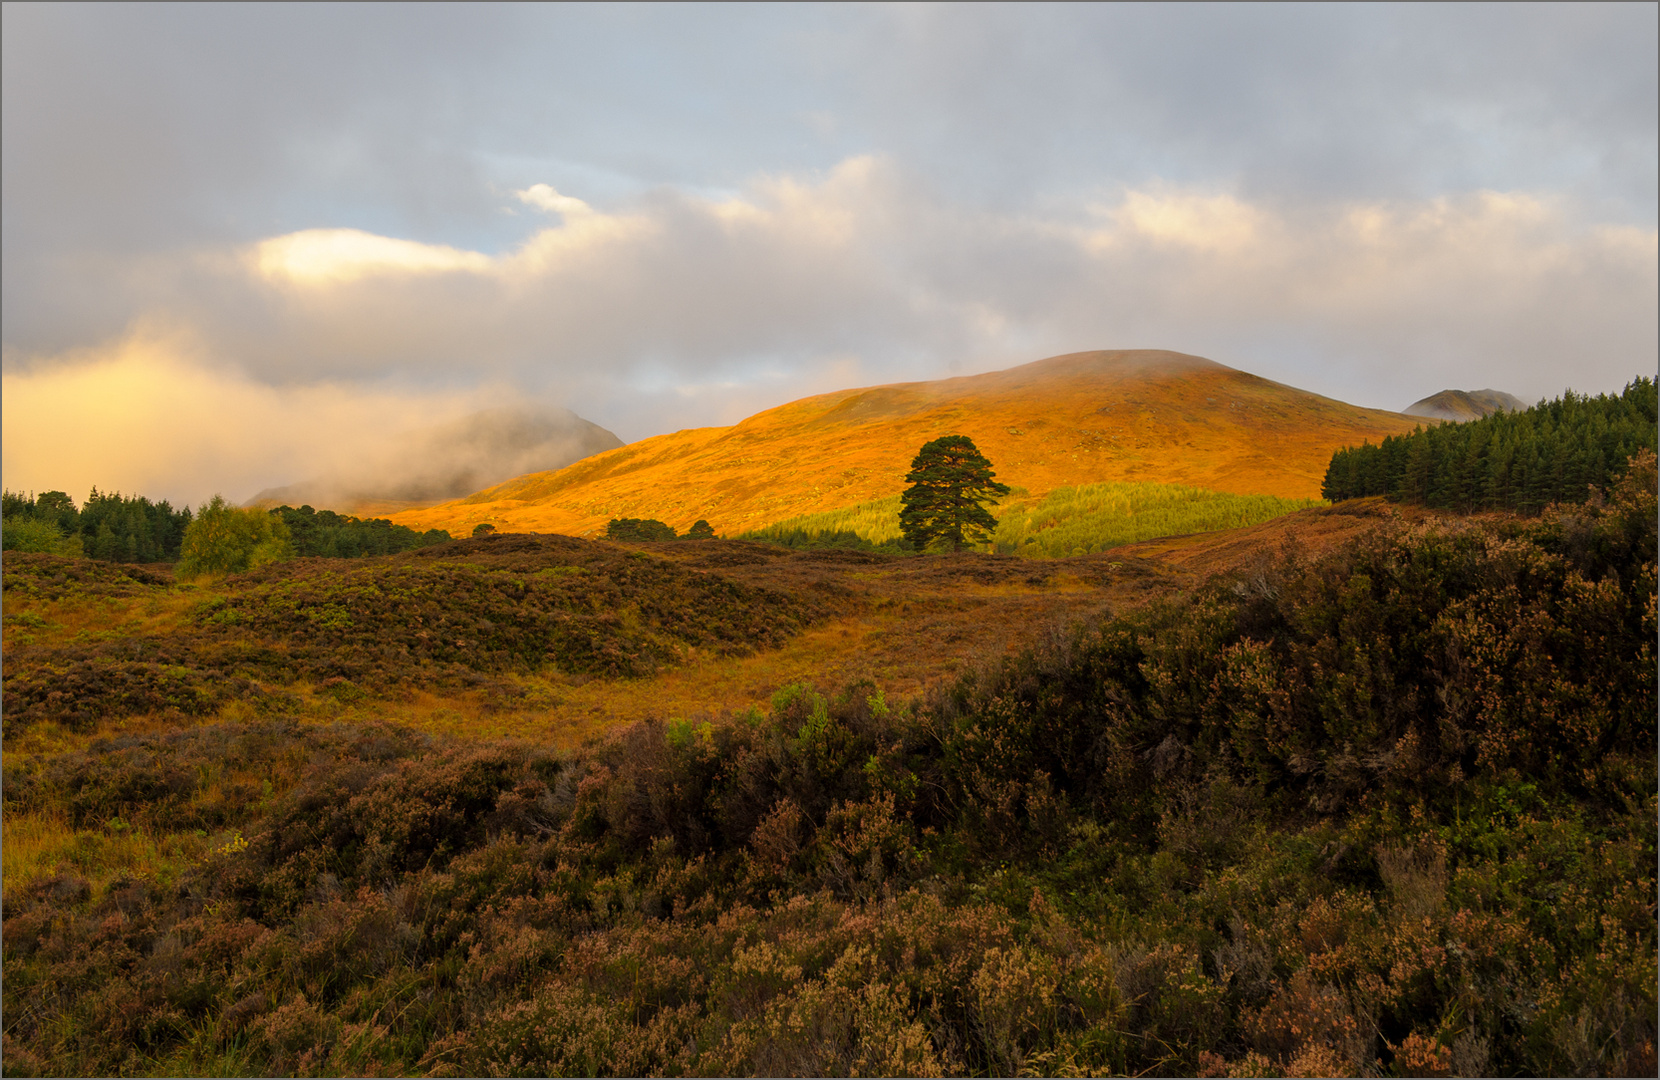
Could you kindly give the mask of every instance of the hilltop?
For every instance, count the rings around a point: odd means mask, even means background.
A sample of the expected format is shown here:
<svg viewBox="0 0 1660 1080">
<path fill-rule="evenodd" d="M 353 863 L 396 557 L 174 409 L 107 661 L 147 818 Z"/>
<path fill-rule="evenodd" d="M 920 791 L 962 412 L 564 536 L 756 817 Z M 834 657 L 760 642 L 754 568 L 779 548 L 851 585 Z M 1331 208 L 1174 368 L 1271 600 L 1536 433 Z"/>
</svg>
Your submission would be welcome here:
<svg viewBox="0 0 1660 1080">
<path fill-rule="evenodd" d="M 1468 391 L 1448 389 L 1415 402 L 1402 411 L 1407 415 L 1458 422 L 1478 419 L 1499 411 L 1518 412 L 1528 408 L 1527 403 L 1511 394 L 1491 389 Z"/>
<path fill-rule="evenodd" d="M 729 535 L 810 512 L 840 508 L 897 493 L 918 446 L 950 432 L 969 435 L 996 466 L 1000 480 L 1039 496 L 1062 486 L 1102 481 L 1157 481 L 1232 493 L 1316 499 L 1332 452 L 1343 446 L 1409 431 L 1420 423 L 1398 413 L 1361 408 L 1264 379 L 1200 357 L 1159 350 L 1077 352 L 982 375 L 845 390 L 798 400 L 757 414 L 733 426 L 682 430 L 600 453 L 559 470 L 526 475 L 449 503 L 397 514 L 396 523 L 463 534 L 482 521 L 507 529 L 582 534 L 600 531 L 611 517 L 657 518 L 682 530 L 701 517 Z"/>
</svg>

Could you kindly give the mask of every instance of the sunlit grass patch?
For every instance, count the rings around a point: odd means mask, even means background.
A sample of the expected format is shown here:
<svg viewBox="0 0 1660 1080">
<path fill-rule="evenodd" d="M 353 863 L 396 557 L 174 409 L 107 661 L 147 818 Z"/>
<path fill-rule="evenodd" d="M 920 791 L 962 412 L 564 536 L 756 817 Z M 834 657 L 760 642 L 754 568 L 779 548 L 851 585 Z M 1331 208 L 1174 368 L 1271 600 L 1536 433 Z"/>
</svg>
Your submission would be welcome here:
<svg viewBox="0 0 1660 1080">
<path fill-rule="evenodd" d="M 998 553 L 1044 558 L 1055 558 L 1094 553 L 1120 545 L 1164 537 L 1256 525 L 1293 512 L 1325 504 L 1318 500 L 1232 494 L 1179 485 L 1129 482 L 1106 482 L 1056 489 L 1041 499 L 1031 499 L 1025 489 L 1016 488 L 992 510 L 999 522 L 990 548 Z M 876 546 L 902 540 L 899 524 L 900 499 L 897 495 L 836 510 L 802 515 L 750 533 L 745 538 L 779 540 L 794 536 L 824 536 L 851 533 Z"/>
<path fill-rule="evenodd" d="M 1159 537 L 1245 527 L 1324 504 L 1318 500 L 1281 498 L 1267 495 L 1237 495 L 1184 486 L 1150 483 L 1104 483 L 1056 489 L 1036 504 L 1004 503 L 992 544 L 996 552 L 1048 558 L 1095 553 L 1113 547 Z"/>
<path fill-rule="evenodd" d="M 193 833 L 157 834 L 116 817 L 106 821 L 100 829 L 74 828 L 62 808 L 36 812 L 7 810 L 0 824 L 0 874 L 7 897 L 40 878 L 71 874 L 85 879 L 96 898 L 108 883 L 122 877 L 145 877 L 168 882 L 210 851 L 213 838 Z"/>
</svg>

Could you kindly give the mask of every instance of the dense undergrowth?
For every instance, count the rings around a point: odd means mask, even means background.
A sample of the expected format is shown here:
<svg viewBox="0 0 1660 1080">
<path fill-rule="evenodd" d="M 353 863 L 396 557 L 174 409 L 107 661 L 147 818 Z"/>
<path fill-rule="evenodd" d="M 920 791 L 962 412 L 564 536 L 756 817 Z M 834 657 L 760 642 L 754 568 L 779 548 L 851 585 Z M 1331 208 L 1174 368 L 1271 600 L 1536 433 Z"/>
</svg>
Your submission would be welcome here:
<svg viewBox="0 0 1660 1080">
<path fill-rule="evenodd" d="M 644 553 L 570 538 L 507 535 L 426 547 L 404 555 L 372 560 L 290 560 L 231 577 L 220 590 L 201 591 L 184 634 L 82 633 L 69 642 L 34 641 L 27 633 L 13 636 L 4 677 L 4 716 L 12 734 L 44 720 L 85 730 L 103 716 L 171 710 L 185 716 L 211 715 L 231 699 L 249 702 L 264 713 L 293 712 L 290 683 L 318 683 L 337 696 L 386 695 L 432 686 L 482 686 L 510 696 L 516 687 L 493 676 L 550 669 L 584 675 L 622 677 L 644 674 L 700 649 L 719 655 L 774 646 L 821 616 L 828 605 L 694 571 Z M 7 556 L 3 583 L 9 603 L 70 594 L 126 596 L 165 592 L 169 582 L 155 572 L 32 553 Z"/>
<path fill-rule="evenodd" d="M 91 842 L 116 830 L 169 840 L 164 868 L 94 883 L 72 866 L 5 893 L 4 1065 L 9 1073 L 999 1073 L 1652 1075 L 1655 1069 L 1656 505 L 1650 456 L 1600 504 L 1551 510 L 1538 519 L 1384 529 L 1317 561 L 1288 551 L 1188 596 L 1079 629 L 913 703 L 890 703 L 870 686 L 783 688 L 766 712 L 636 725 L 591 751 L 562 756 L 522 743 L 458 745 L 376 723 L 305 725 L 280 717 L 124 738 L 5 764 L 7 817 L 57 814 Z M 513 552 L 484 545 L 485 573 L 512 574 Z"/>
</svg>

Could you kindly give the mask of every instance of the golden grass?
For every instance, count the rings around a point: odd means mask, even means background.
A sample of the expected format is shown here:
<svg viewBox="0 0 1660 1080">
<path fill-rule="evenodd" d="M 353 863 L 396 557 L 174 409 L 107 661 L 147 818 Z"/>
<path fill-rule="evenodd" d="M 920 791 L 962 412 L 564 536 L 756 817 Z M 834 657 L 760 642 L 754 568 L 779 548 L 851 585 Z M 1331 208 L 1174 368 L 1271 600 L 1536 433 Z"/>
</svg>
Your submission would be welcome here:
<svg viewBox="0 0 1660 1080">
<path fill-rule="evenodd" d="M 993 463 L 1000 480 L 1042 497 L 1059 487 L 1112 481 L 1178 484 L 1235 494 L 1315 499 L 1332 453 L 1343 446 L 1412 430 L 1425 421 L 1395 413 L 1360 408 L 1281 385 L 1195 357 L 1156 351 L 1077 353 L 986 375 L 843 391 L 788 403 L 727 428 L 695 429 L 659 436 L 585 459 L 557 472 L 528 475 L 458 501 L 392 515 L 399 524 L 466 535 L 482 521 L 510 530 L 595 535 L 614 517 L 657 518 L 683 531 L 701 517 L 729 536 L 795 517 L 893 497 L 921 443 L 952 432 L 969 435 Z"/>
<path fill-rule="evenodd" d="M 158 835 L 115 819 L 98 829 L 74 829 L 61 808 L 40 812 L 7 812 L 0 820 L 0 876 L 6 898 L 34 881 L 57 875 L 75 875 L 86 880 L 96 898 L 111 882 L 123 876 L 142 876 L 166 881 L 228 839 L 185 833 Z"/>
</svg>

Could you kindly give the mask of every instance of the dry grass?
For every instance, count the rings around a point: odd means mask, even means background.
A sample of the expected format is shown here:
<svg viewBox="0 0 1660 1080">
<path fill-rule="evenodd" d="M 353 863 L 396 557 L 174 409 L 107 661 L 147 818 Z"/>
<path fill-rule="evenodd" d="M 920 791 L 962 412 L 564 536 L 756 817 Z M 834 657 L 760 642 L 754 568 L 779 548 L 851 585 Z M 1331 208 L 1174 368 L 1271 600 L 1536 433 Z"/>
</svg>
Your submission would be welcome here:
<svg viewBox="0 0 1660 1080">
<path fill-rule="evenodd" d="M 157 835 L 114 818 L 101 829 L 75 829 L 60 808 L 40 813 L 7 812 L 0 821 L 0 877 L 6 898 L 40 878 L 57 876 L 84 880 L 94 899 L 102 895 L 110 883 L 126 877 L 145 877 L 165 881 L 230 838 L 181 833 Z"/>
<path fill-rule="evenodd" d="M 1423 420 L 1353 406 L 1287 387 L 1195 357 L 1156 351 L 1076 353 L 986 375 L 844 391 L 797 401 L 756 415 L 731 428 L 694 429 L 648 439 L 583 460 L 557 472 L 532 474 L 455 502 L 392 515 L 396 523 L 465 535 L 486 520 L 506 529 L 592 535 L 613 517 L 655 517 L 683 531 L 701 517 L 728 536 L 805 514 L 852 506 L 899 493 L 911 460 L 924 441 L 951 433 L 968 434 L 994 463 L 999 479 L 1041 498 L 1058 487 L 1114 480 L 1179 484 L 1228 493 L 1316 499 L 1332 452 L 1343 446 L 1410 431 Z"/>
<path fill-rule="evenodd" d="M 637 679 L 592 678 L 550 670 L 501 678 L 523 692 L 515 696 L 484 689 L 425 688 L 345 702 L 305 680 L 283 687 L 294 702 L 293 719 L 306 724 L 380 719 L 434 734 L 474 738 L 523 737 L 570 752 L 640 718 L 696 718 L 765 707 L 778 687 L 803 680 L 828 688 L 869 680 L 898 702 L 969 668 L 1022 650 L 1072 623 L 1106 610 L 1123 611 L 1196 584 L 1203 576 L 1250 562 L 1291 543 L 1316 553 L 1401 511 L 1372 501 L 1294 514 L 1249 528 L 1128 545 L 1106 553 L 1036 563 L 1008 556 L 967 555 L 902 558 L 784 551 L 759 545 L 721 542 L 639 545 L 652 554 L 754 585 L 800 595 L 839 595 L 843 613 L 797 634 L 779 648 L 726 657 L 690 650 L 685 661 Z M 149 596 L 47 600 L 8 596 L 5 632 L 8 651 L 17 633 L 36 635 L 41 644 L 73 642 L 80 634 L 164 635 L 188 630 L 191 612 L 219 589 L 174 587 Z M 5 755 L 51 755 L 86 749 L 99 739 L 155 734 L 189 724 L 259 719 L 250 702 L 232 699 L 213 716 L 114 715 L 81 732 L 48 721 L 5 732 Z"/>
</svg>

